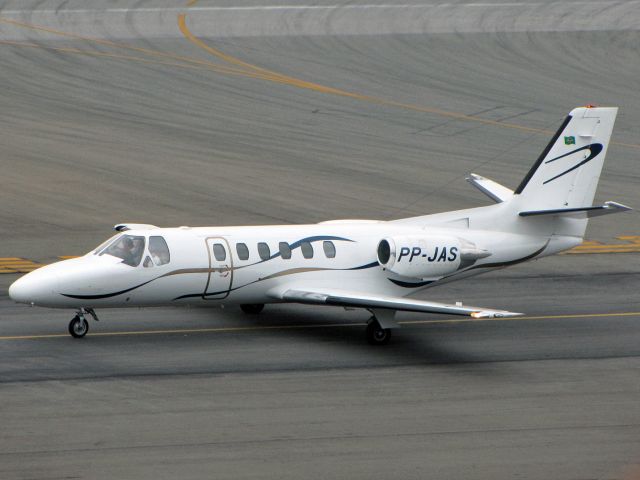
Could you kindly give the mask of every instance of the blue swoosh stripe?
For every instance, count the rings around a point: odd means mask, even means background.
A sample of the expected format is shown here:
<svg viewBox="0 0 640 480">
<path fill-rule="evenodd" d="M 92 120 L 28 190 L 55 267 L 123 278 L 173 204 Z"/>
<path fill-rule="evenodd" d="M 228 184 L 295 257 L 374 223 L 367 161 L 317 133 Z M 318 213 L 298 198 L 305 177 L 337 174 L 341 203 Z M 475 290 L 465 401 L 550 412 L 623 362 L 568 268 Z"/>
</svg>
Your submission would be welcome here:
<svg viewBox="0 0 640 480">
<path fill-rule="evenodd" d="M 130 288 L 116 292 L 104 294 L 92 295 L 77 295 L 60 293 L 64 296 L 70 298 L 86 300 L 101 299 L 109 298 L 129 292 L 147 284 L 152 282 L 158 278 L 153 279 L 148 281 Z"/>
<path fill-rule="evenodd" d="M 303 243 L 308 242 L 310 243 L 318 241 L 331 241 L 329 240 L 341 241 L 354 242 L 354 240 L 342 237 L 332 236 L 311 236 L 299 240 L 288 245 L 291 250 L 298 248 L 300 248 Z M 276 252 L 267 259 L 256 263 L 261 263 L 281 256 L 280 252 Z"/>
<path fill-rule="evenodd" d="M 435 281 L 425 281 L 413 283 L 414 282 L 406 282 L 389 278 L 388 279 L 388 280 L 397 285 L 404 288 L 416 288 L 424 286 L 434 282 Z"/>
<path fill-rule="evenodd" d="M 594 143 L 574 150 L 562 155 L 549 160 L 544 163 L 548 164 L 560 159 L 568 156 L 575 153 L 588 149 L 590 153 L 588 157 L 565 171 L 543 182 L 544 185 L 580 167 L 590 161 L 598 155 L 604 148 L 602 144 L 598 143 Z"/>
<path fill-rule="evenodd" d="M 353 271 L 354 270 L 360 270 L 372 268 L 379 266 L 379 262 L 375 261 L 368 264 L 362 265 L 363 266 L 354 267 L 346 269 L 347 270 Z"/>
</svg>

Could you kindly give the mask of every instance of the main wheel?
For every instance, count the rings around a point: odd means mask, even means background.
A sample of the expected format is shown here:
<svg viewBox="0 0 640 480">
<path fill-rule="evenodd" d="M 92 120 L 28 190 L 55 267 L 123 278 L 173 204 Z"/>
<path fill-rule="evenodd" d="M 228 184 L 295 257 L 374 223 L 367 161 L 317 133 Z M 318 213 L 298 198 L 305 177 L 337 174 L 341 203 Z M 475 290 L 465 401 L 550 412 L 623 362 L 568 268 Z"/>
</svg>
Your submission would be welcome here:
<svg viewBox="0 0 640 480">
<path fill-rule="evenodd" d="M 244 304 L 240 306 L 242 311 L 247 314 L 259 314 L 264 308 L 264 304 Z"/>
<path fill-rule="evenodd" d="M 78 315 L 77 315 L 70 321 L 69 325 L 68 330 L 71 336 L 75 338 L 80 338 L 84 337 L 87 333 L 89 329 L 89 325 L 86 319 L 82 318 Z"/>
<path fill-rule="evenodd" d="M 376 319 L 372 318 L 368 324 L 366 330 L 366 337 L 369 344 L 376 345 L 383 345 L 388 343 L 391 337 L 391 329 L 386 329 L 382 328 Z"/>
</svg>

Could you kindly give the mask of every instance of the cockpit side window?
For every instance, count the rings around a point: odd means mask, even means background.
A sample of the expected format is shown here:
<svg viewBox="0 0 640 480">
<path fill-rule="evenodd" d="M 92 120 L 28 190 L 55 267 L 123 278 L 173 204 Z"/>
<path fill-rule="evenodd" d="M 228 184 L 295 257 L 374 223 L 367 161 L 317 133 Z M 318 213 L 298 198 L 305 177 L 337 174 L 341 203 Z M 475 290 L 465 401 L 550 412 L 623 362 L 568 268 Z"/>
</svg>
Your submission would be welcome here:
<svg viewBox="0 0 640 480">
<path fill-rule="evenodd" d="M 141 261 L 145 246 L 145 237 L 141 236 L 123 235 L 117 239 L 99 253 L 99 255 L 108 254 L 118 258 L 121 258 L 126 265 L 133 266 L 137 266 Z"/>
<path fill-rule="evenodd" d="M 149 252 L 156 266 L 160 266 L 166 264 L 170 262 L 170 254 L 169 249 L 166 242 L 164 238 L 160 236 L 149 236 Z"/>
</svg>

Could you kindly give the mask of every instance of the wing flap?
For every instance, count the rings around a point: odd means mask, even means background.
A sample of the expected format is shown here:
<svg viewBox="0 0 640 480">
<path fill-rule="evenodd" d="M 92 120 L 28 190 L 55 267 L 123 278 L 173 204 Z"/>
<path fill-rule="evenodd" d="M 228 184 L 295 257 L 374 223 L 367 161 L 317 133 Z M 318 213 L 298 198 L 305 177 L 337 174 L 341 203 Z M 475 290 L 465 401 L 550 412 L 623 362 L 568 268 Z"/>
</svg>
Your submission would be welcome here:
<svg viewBox="0 0 640 480">
<path fill-rule="evenodd" d="M 397 311 L 403 311 L 425 313 L 437 313 L 470 316 L 476 318 L 492 318 L 516 316 L 523 314 L 508 311 L 469 306 L 455 305 L 382 295 L 375 295 L 343 290 L 325 289 L 312 289 L 308 290 L 296 289 L 289 289 L 273 296 L 286 302 L 347 307 L 354 307 L 370 309 L 387 309 Z"/>
</svg>

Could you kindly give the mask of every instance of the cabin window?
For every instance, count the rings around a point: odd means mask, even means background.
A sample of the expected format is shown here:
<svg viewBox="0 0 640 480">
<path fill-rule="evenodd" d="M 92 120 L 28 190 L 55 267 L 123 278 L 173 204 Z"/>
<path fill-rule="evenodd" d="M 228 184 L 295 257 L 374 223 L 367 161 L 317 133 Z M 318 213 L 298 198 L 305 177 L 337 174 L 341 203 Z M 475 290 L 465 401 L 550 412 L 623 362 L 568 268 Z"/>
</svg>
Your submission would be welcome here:
<svg viewBox="0 0 640 480">
<path fill-rule="evenodd" d="M 335 258 L 336 254 L 336 252 L 335 245 L 330 241 L 324 241 L 323 244 L 323 249 L 325 254 L 327 258 Z"/>
<path fill-rule="evenodd" d="M 143 263 L 143 267 L 145 268 L 149 268 L 154 266 L 154 264 L 150 256 L 147 255 Z"/>
<path fill-rule="evenodd" d="M 283 259 L 290 259 L 291 257 L 291 250 L 290 245 L 286 242 L 280 242 L 279 245 L 279 250 L 280 254 Z"/>
<path fill-rule="evenodd" d="M 258 252 L 260 257 L 263 261 L 269 259 L 271 255 L 270 254 L 270 249 L 267 243 L 261 242 L 259 243 L 258 244 Z"/>
<path fill-rule="evenodd" d="M 238 257 L 241 260 L 248 260 L 249 258 L 249 250 L 246 244 L 244 243 L 237 243 L 236 245 L 236 249 Z"/>
<path fill-rule="evenodd" d="M 309 242 L 302 242 L 301 245 L 301 250 L 304 258 L 309 259 L 313 257 L 313 248 L 311 243 Z"/>
<path fill-rule="evenodd" d="M 149 252 L 154 263 L 159 266 L 170 263 L 170 254 L 169 249 L 166 242 L 164 238 L 160 236 L 149 236 Z"/>
<path fill-rule="evenodd" d="M 144 252 L 145 242 L 145 237 L 141 236 L 123 235 L 117 239 L 102 251 L 100 255 L 107 254 L 122 259 L 122 263 L 131 266 L 135 266 L 139 265 Z"/>
<path fill-rule="evenodd" d="M 226 250 L 224 246 L 220 243 L 217 243 L 213 244 L 213 250 L 214 256 L 217 261 L 222 261 L 226 260 Z"/>
</svg>

